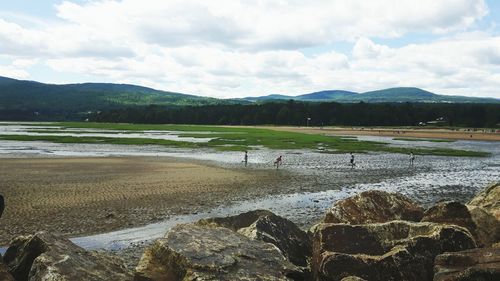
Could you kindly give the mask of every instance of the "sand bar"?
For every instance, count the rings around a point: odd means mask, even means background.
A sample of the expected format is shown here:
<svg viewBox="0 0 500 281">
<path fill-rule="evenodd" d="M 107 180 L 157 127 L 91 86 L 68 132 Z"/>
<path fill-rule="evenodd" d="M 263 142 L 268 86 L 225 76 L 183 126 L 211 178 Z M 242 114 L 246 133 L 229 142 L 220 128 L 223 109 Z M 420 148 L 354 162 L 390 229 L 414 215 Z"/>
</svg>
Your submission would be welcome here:
<svg viewBox="0 0 500 281">
<path fill-rule="evenodd" d="M 267 193 L 266 185 L 275 181 L 279 175 L 271 171 L 227 169 L 196 162 L 164 157 L 122 157 L 118 158 L 74 158 L 0 159 L 0 193 L 5 196 L 6 208 L 0 222 L 0 245 L 5 245 L 13 237 L 42 230 L 61 233 L 70 237 L 103 232 L 155 222 L 175 214 L 187 214 L 208 209 L 238 198 L 251 197 Z"/>
</svg>

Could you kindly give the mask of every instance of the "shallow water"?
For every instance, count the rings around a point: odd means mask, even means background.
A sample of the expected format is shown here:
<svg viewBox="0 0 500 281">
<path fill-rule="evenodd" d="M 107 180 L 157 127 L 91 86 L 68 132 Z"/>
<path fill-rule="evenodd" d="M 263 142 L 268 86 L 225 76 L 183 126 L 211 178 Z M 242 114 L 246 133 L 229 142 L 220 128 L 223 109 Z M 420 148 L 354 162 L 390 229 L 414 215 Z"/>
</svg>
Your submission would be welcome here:
<svg viewBox="0 0 500 281">
<path fill-rule="evenodd" d="M 361 136 L 357 139 L 385 142 L 395 146 L 416 147 L 442 147 L 490 152 L 491 156 L 486 158 L 464 157 L 417 156 L 414 166 L 410 167 L 408 155 L 388 153 L 355 154 L 356 168 L 349 167 L 349 154 L 324 154 L 307 150 L 270 150 L 262 148 L 249 151 L 249 169 L 274 169 L 272 162 L 278 156 L 283 154 L 283 165 L 278 172 L 289 174 L 289 180 L 280 184 L 284 193 L 293 193 L 285 195 L 270 195 L 264 198 L 241 199 L 241 201 L 213 209 L 206 212 L 188 215 L 180 215 L 167 218 L 163 222 L 93 236 L 74 238 L 74 242 L 86 248 L 120 249 L 135 243 L 147 241 L 160 237 L 171 227 L 179 223 L 185 223 L 208 217 L 232 215 L 255 209 L 268 209 L 295 222 L 303 228 L 307 228 L 321 218 L 327 208 L 334 202 L 366 190 L 376 189 L 403 193 L 427 207 L 442 199 L 450 199 L 466 202 L 475 194 L 491 182 L 500 180 L 500 143 L 481 141 L 457 141 L 450 143 L 442 143 L 423 141 L 404 141 L 394 140 L 390 137 Z M 208 149 L 180 149 L 161 146 L 148 146 L 93 144 L 60 144 L 36 141 L 32 142 L 0 141 L 0 158 L 23 157 L 91 157 L 120 156 L 168 156 L 201 160 L 219 166 L 233 168 L 243 168 L 243 154 L 239 152 L 221 152 Z"/>
<path fill-rule="evenodd" d="M 156 139 L 200 143 L 209 141 L 214 138 L 206 137 L 201 137 L 197 138 L 191 137 L 186 137 L 178 136 L 185 132 L 169 131 L 160 131 L 148 130 L 135 133 L 130 131 L 122 130 L 91 129 L 85 128 L 64 128 L 57 126 L 40 126 L 18 125 L 8 125 L 8 126 L 0 124 L 0 135 L 15 135 L 38 136 L 61 136 L 84 137 L 132 138 L 139 138 Z M 206 134 L 208 135 L 212 132 L 189 132 L 192 134 Z M 61 132 L 53 132 L 58 130 Z"/>
<path fill-rule="evenodd" d="M 147 242 L 162 237 L 168 229 L 178 224 L 194 222 L 200 219 L 218 216 L 226 216 L 235 215 L 252 210 L 259 209 L 268 209 L 281 216 L 288 217 L 293 221 L 301 225 L 306 221 L 314 222 L 316 220 L 311 220 L 311 214 L 315 214 L 321 212 L 327 208 L 331 202 L 350 196 L 353 193 L 349 190 L 332 190 L 328 191 L 313 193 L 303 193 L 275 196 L 271 196 L 254 200 L 243 201 L 232 205 L 218 207 L 207 212 L 203 212 L 195 214 L 174 216 L 162 222 L 150 224 L 142 227 L 132 228 L 108 233 L 76 238 L 71 239 L 73 242 L 85 248 L 92 249 L 100 248 L 110 250 L 114 250 L 124 248 L 132 244 L 137 244 L 141 242 Z"/>
</svg>

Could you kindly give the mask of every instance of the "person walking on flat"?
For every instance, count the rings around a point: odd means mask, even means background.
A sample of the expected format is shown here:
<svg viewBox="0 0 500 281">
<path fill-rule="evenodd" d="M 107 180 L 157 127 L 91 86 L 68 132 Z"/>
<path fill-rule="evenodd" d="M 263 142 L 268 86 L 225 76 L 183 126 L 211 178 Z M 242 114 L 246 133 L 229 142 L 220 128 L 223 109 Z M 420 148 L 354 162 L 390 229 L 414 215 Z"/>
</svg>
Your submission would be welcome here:
<svg viewBox="0 0 500 281">
<path fill-rule="evenodd" d="M 413 166 L 414 164 L 415 156 L 411 150 L 410 152 L 409 158 L 410 162 L 410 166 Z"/>
<path fill-rule="evenodd" d="M 350 156 L 350 162 L 351 168 L 355 168 L 353 167 L 357 164 L 355 164 L 355 159 L 353 154 L 351 151 Z"/>
<path fill-rule="evenodd" d="M 245 151 L 244 158 L 245 167 L 247 167 L 248 161 L 248 153 L 249 152 Z"/>
<path fill-rule="evenodd" d="M 282 166 L 282 155 L 281 155 L 275 160 L 274 164 L 276 167 L 277 170 L 281 164 Z"/>
</svg>

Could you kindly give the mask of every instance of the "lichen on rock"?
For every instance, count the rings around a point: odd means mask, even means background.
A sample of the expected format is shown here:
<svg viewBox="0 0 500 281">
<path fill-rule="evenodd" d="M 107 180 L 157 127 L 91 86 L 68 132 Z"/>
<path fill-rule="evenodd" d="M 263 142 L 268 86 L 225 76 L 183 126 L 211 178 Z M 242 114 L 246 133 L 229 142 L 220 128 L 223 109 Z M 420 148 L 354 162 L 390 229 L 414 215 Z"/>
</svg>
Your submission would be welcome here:
<svg viewBox="0 0 500 281">
<path fill-rule="evenodd" d="M 423 208 L 406 197 L 400 194 L 374 190 L 363 192 L 355 196 L 338 201 L 328 210 L 323 221 L 326 223 L 343 223 L 354 224 L 381 223 L 396 220 L 419 221 L 423 215 Z"/>
</svg>

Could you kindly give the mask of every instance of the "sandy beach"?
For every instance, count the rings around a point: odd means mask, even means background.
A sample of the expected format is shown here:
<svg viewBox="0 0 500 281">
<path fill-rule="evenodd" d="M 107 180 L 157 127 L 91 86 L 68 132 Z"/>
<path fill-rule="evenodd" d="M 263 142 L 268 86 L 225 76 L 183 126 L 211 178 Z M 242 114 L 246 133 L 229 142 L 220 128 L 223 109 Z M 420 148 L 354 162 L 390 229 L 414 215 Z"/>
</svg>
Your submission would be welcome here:
<svg viewBox="0 0 500 281">
<path fill-rule="evenodd" d="M 270 171 L 227 169 L 190 161 L 164 157 L 122 157 L 120 158 L 53 158 L 23 159 L 1 159 L 0 164 L 0 193 L 4 195 L 6 202 L 6 208 L 0 222 L 0 245 L 6 245 L 12 237 L 44 230 L 59 233 L 71 237 L 104 232 L 159 221 L 171 215 L 195 213 L 229 202 L 236 197 L 243 198 L 271 192 L 266 189 L 267 184 L 276 181 L 282 174 Z"/>
<path fill-rule="evenodd" d="M 263 126 L 259 128 L 264 128 L 282 131 L 288 131 L 305 133 L 318 134 L 354 136 L 362 135 L 375 136 L 383 136 L 399 138 L 420 138 L 439 139 L 462 140 L 500 141 L 500 133 L 489 130 L 482 131 L 484 130 L 462 129 L 458 130 L 444 129 L 436 129 L 424 128 L 420 129 L 416 128 L 380 128 L 372 127 L 360 128 L 356 127 L 352 128 L 340 127 L 287 127 L 285 126 L 281 127 Z"/>
</svg>

